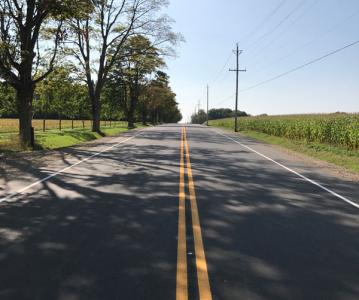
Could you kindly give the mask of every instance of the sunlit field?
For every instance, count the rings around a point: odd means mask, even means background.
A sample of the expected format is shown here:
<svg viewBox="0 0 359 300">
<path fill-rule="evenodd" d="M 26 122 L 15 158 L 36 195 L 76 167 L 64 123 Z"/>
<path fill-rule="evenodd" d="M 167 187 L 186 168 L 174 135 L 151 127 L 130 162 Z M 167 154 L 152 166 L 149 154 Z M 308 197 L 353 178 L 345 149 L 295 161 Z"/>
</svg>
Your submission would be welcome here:
<svg viewBox="0 0 359 300">
<path fill-rule="evenodd" d="M 238 125 L 239 130 L 248 130 L 260 132 L 270 135 L 309 142 L 323 143 L 338 146 L 342 146 L 351 150 L 359 150 L 359 114 L 344 114 L 338 113 L 336 114 L 285 115 L 279 116 L 240 117 Z M 228 128 L 234 128 L 234 118 L 214 120 L 209 124 L 216 126 Z"/>
<path fill-rule="evenodd" d="M 91 132 L 91 120 L 74 120 L 73 122 L 70 120 L 61 120 L 61 132 L 60 129 L 60 120 L 45 120 L 45 132 L 44 129 L 44 121 L 37 119 L 32 121 L 35 131 L 35 141 L 37 149 L 53 149 L 70 146 L 83 142 L 92 140 L 102 137 L 97 133 Z M 0 152 L 13 152 L 22 151 L 23 149 L 20 143 L 18 134 L 19 128 L 19 123 L 17 119 L 0 119 Z M 123 121 L 101 121 L 101 130 L 104 135 L 115 135 L 125 131 L 127 131 L 127 122 Z M 141 126 L 138 123 L 137 126 Z"/>
</svg>

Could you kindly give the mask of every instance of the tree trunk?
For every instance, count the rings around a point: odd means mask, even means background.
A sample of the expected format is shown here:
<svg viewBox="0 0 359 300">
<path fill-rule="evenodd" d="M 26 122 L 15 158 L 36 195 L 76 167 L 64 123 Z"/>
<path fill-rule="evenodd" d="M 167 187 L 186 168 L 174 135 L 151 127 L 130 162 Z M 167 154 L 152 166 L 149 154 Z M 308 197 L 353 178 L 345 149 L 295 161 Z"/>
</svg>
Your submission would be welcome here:
<svg viewBox="0 0 359 300">
<path fill-rule="evenodd" d="M 134 115 L 135 113 L 136 101 L 136 97 L 134 96 L 132 96 L 130 100 L 130 103 L 128 111 L 128 128 L 134 128 L 135 119 Z"/>
<path fill-rule="evenodd" d="M 73 130 L 74 128 L 74 120 L 72 118 L 72 124 L 71 125 Z"/>
<path fill-rule="evenodd" d="M 34 88 L 31 84 L 27 86 L 23 85 L 18 87 L 16 91 L 16 95 L 17 99 L 19 116 L 20 141 L 23 147 L 31 147 L 31 138 L 32 116 L 32 104 Z"/>
<path fill-rule="evenodd" d="M 147 110 L 145 104 L 143 104 L 142 111 L 142 125 L 146 126 L 147 124 Z"/>
<path fill-rule="evenodd" d="M 128 128 L 134 128 L 135 118 L 135 112 L 137 105 L 139 93 L 138 90 L 138 81 L 136 81 L 134 85 L 135 86 L 130 87 L 130 103 L 128 111 Z"/>
<path fill-rule="evenodd" d="M 94 95 L 91 97 L 92 109 L 92 115 L 93 119 L 92 126 L 92 131 L 100 133 L 100 101 L 98 96 Z"/>
<path fill-rule="evenodd" d="M 93 132 L 101 133 L 100 128 L 101 124 L 100 123 L 100 119 L 101 107 L 100 98 L 102 87 L 103 85 L 99 82 L 95 85 L 94 81 L 90 78 L 92 77 L 88 75 L 87 78 L 88 94 L 90 99 L 92 112 L 92 122 L 91 127 Z M 86 70 L 90 73 L 90 69 Z"/>
<path fill-rule="evenodd" d="M 156 120 L 155 119 L 155 110 L 152 110 L 151 115 L 152 124 L 155 125 Z"/>
</svg>

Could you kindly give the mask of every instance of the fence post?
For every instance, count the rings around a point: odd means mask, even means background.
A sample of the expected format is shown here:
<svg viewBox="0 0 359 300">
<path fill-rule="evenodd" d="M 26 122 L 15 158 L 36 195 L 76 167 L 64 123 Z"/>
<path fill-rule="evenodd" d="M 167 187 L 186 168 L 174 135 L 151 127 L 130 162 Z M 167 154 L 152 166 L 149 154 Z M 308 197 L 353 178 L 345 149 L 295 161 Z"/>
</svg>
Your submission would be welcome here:
<svg viewBox="0 0 359 300">
<path fill-rule="evenodd" d="M 34 131 L 34 127 L 31 127 L 31 136 L 30 143 L 32 148 L 33 148 L 35 144 Z"/>
</svg>

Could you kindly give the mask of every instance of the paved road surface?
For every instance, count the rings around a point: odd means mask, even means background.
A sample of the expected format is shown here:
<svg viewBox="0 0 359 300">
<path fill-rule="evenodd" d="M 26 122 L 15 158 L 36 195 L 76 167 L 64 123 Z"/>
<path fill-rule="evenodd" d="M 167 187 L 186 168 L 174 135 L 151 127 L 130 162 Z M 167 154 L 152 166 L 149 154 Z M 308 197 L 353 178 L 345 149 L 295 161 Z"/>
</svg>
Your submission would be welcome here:
<svg viewBox="0 0 359 300">
<path fill-rule="evenodd" d="M 196 126 L 167 125 L 125 134 L 118 138 L 89 146 L 63 150 L 62 158 L 42 166 L 32 168 L 19 160 L 7 162 L 7 167 L 1 168 L 0 207 L 0 299 L 56 299 L 60 300 L 125 299 L 199 299 L 203 300 L 264 299 L 359 299 L 359 208 L 355 206 L 359 200 L 359 184 L 336 177 L 273 148 L 217 130 Z M 316 185 L 290 171 L 297 172 L 321 185 Z M 30 184 L 47 177 L 51 177 L 28 188 Z M 51 173 L 66 168 L 54 177 Z M 24 188 L 21 194 L 10 194 Z M 251 148 L 246 148 L 234 141 L 238 141 Z M 265 157 L 273 158 L 279 165 Z"/>
</svg>

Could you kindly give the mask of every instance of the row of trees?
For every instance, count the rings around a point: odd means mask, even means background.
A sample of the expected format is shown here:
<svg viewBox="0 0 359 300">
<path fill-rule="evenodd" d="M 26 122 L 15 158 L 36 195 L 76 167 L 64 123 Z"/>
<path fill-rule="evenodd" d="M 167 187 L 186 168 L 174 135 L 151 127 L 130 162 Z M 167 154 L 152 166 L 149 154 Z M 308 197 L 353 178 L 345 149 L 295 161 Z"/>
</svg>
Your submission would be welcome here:
<svg viewBox="0 0 359 300">
<path fill-rule="evenodd" d="M 90 113 L 93 123 L 92 130 L 100 132 L 100 118 L 105 114 L 109 119 L 122 113 L 128 119 L 130 128 L 134 123 L 137 112 L 141 113 L 144 123 L 149 117 L 153 120 L 164 121 L 172 115 L 171 121 L 178 121 L 180 115 L 175 100 L 175 96 L 169 87 L 168 76 L 159 70 L 164 67 L 163 55 L 173 55 L 173 47 L 183 38 L 171 30 L 171 21 L 167 16 L 161 15 L 161 9 L 168 4 L 166 0 L 9 0 L 0 2 L 0 77 L 2 81 L 1 92 L 6 93 L 6 97 L 1 100 L 2 107 L 12 108 L 20 119 L 20 137 L 23 144 L 29 146 L 31 139 L 31 123 L 35 112 L 45 115 L 56 114 L 63 114 L 70 118 Z"/>
<path fill-rule="evenodd" d="M 234 117 L 234 111 L 228 108 L 223 108 L 215 109 L 215 108 L 208 111 L 208 116 L 209 120 L 213 120 L 227 118 Z M 200 109 L 199 111 L 192 114 L 191 119 L 191 123 L 194 124 L 203 124 L 207 119 L 207 114 L 204 110 Z M 238 111 L 238 116 L 241 117 L 248 116 L 248 114 L 247 113 L 242 111 Z"/>
<path fill-rule="evenodd" d="M 169 122 L 178 122 L 182 117 L 175 100 L 175 95 L 172 91 L 169 85 L 169 78 L 166 73 L 156 69 L 156 65 L 150 68 L 147 64 L 146 75 L 153 75 L 153 78 L 149 77 L 142 77 L 140 80 L 133 78 L 132 74 L 138 74 L 144 70 L 137 70 L 138 66 L 131 68 L 117 68 L 112 71 L 104 87 L 101 97 L 101 114 L 100 116 L 102 120 L 128 120 L 130 128 L 134 126 L 134 120 L 141 120 L 144 125 L 148 122 L 154 123 Z M 63 67 L 56 67 L 52 73 L 45 79 L 37 85 L 34 93 L 33 110 L 33 118 L 44 119 L 91 119 L 91 107 L 87 90 L 87 86 L 71 75 L 71 66 Z M 0 117 L 18 118 L 18 114 L 16 105 L 16 94 L 14 89 L 6 83 L 0 83 Z M 138 84 L 135 88 L 134 83 L 138 80 Z M 130 97 L 137 92 L 137 97 Z M 141 60 L 142 64 L 146 60 Z"/>
</svg>

